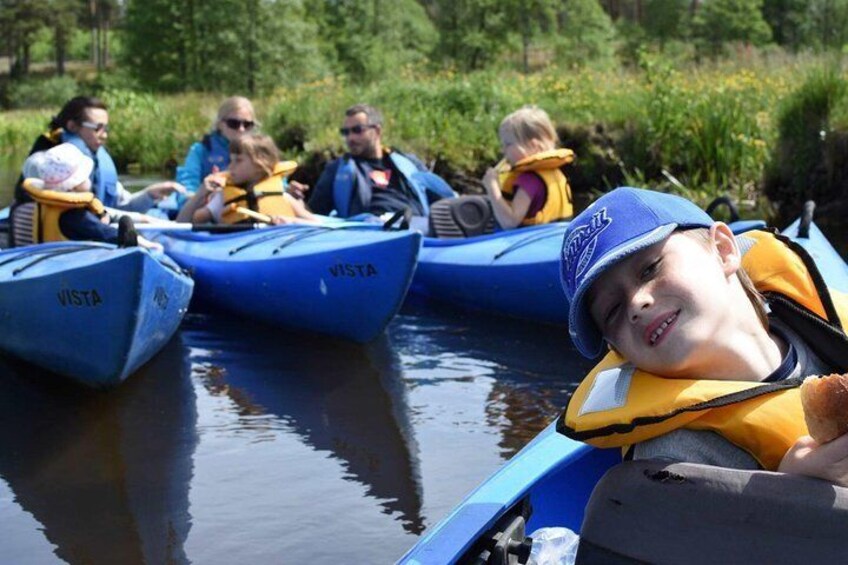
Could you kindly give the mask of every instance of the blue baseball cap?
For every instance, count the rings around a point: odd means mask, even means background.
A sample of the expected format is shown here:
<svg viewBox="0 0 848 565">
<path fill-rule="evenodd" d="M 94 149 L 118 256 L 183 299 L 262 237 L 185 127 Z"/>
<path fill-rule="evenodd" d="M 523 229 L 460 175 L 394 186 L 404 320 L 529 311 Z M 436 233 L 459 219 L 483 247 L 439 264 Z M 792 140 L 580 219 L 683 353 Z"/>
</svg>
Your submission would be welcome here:
<svg viewBox="0 0 848 565">
<path fill-rule="evenodd" d="M 569 333 L 577 349 L 586 357 L 593 358 L 603 351 L 603 336 L 591 317 L 585 297 L 592 284 L 606 271 L 628 256 L 664 240 L 675 230 L 684 228 L 709 227 L 716 223 L 709 215 L 687 199 L 674 195 L 629 187 L 620 187 L 602 196 L 572 220 L 565 233 L 561 256 L 561 282 L 569 303 Z"/>
</svg>

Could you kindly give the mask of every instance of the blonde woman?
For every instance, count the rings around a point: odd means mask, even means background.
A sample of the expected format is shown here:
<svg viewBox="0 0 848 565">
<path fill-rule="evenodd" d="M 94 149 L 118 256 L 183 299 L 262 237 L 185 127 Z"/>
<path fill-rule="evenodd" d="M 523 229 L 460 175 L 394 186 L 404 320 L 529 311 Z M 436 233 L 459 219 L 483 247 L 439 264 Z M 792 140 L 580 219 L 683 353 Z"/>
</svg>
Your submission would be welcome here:
<svg viewBox="0 0 848 565">
<path fill-rule="evenodd" d="M 240 96 L 233 96 L 224 100 L 220 106 L 211 131 L 203 137 L 201 141 L 192 144 L 183 164 L 177 168 L 176 180 L 192 193 L 196 192 L 205 178 L 214 172 L 223 171 L 228 168 L 230 160 L 230 143 L 255 129 L 257 125 L 253 105 L 247 98 Z M 178 203 L 183 204 L 184 198 Z"/>
</svg>

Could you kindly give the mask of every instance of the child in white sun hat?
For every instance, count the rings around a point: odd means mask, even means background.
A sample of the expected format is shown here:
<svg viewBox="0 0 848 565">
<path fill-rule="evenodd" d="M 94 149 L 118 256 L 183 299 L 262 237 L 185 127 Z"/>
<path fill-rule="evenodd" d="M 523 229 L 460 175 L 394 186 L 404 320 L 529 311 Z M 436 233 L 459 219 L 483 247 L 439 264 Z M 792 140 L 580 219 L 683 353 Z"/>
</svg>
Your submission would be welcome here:
<svg viewBox="0 0 848 565">
<path fill-rule="evenodd" d="M 91 191 L 90 175 L 94 165 L 92 159 L 85 155 L 75 146 L 69 143 L 63 143 L 46 151 L 34 153 L 26 161 L 23 168 L 25 179 L 23 187 L 36 203 L 29 214 L 15 214 L 15 223 L 31 226 L 33 243 L 70 240 L 84 240 L 118 243 L 118 229 L 109 225 L 110 219 L 102 204 Z M 161 245 L 139 237 L 138 244 L 146 248 L 161 249 Z M 15 225 L 16 232 L 20 232 L 22 225 Z"/>
</svg>

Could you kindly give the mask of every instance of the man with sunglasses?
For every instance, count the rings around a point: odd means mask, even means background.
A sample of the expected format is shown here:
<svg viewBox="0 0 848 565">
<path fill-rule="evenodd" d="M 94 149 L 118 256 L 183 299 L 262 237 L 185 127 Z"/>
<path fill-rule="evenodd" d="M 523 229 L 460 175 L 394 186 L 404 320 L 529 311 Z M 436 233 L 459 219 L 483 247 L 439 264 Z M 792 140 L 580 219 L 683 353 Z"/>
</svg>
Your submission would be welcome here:
<svg viewBox="0 0 848 565">
<path fill-rule="evenodd" d="M 351 217 L 367 214 L 378 216 L 399 211 L 410 211 L 412 216 L 426 217 L 431 203 L 442 198 L 455 196 L 454 192 L 442 178 L 428 171 L 417 157 L 388 148 L 382 144 L 382 116 L 376 108 L 365 104 L 358 104 L 346 109 L 343 125 L 340 130 L 348 150 L 346 154 L 327 165 L 320 177 L 307 203 L 314 213 L 327 215 L 334 211 L 341 217 Z M 295 191 L 306 187 L 301 186 L 291 186 Z"/>
</svg>

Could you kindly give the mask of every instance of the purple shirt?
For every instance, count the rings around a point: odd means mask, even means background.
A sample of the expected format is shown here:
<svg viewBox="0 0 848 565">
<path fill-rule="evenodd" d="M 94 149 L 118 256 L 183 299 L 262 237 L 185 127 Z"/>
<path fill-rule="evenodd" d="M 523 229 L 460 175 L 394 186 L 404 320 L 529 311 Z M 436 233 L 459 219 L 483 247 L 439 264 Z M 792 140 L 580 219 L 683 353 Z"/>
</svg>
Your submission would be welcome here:
<svg viewBox="0 0 848 565">
<path fill-rule="evenodd" d="M 545 184 L 540 176 L 532 172 L 522 172 L 517 178 L 514 184 L 514 194 L 517 194 L 519 189 L 524 190 L 530 198 L 530 205 L 524 218 L 531 218 L 541 211 L 545 204 L 547 199 L 547 189 Z"/>
</svg>

